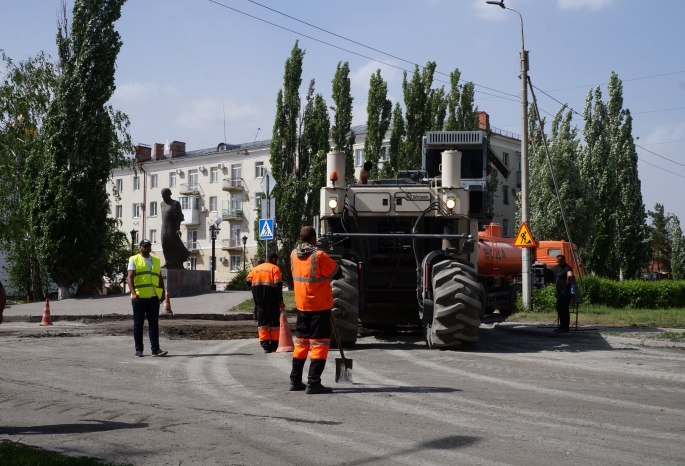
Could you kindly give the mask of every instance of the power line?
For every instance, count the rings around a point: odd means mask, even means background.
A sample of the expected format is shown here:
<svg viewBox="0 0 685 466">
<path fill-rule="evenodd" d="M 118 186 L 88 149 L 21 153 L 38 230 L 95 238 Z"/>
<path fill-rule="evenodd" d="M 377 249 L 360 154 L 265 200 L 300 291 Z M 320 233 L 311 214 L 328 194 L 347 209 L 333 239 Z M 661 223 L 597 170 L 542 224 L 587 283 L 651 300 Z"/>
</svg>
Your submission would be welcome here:
<svg viewBox="0 0 685 466">
<path fill-rule="evenodd" d="M 669 144 L 676 143 L 685 142 L 685 140 L 678 140 L 676 141 L 669 141 L 665 142 L 655 143 L 643 144 L 646 145 L 656 145 Z"/>
<path fill-rule="evenodd" d="M 680 107 L 676 108 L 664 109 L 648 111 L 634 112 L 630 112 L 634 115 L 637 114 L 641 114 L 654 113 L 668 111 L 678 110 L 685 109 L 685 107 Z"/>
<path fill-rule="evenodd" d="M 287 14 L 262 4 L 253 0 L 246 0 L 249 2 L 276 13 L 321 31 L 357 45 L 410 64 L 423 68 L 425 67 L 411 61 L 383 51 L 330 31 Z M 474 85 L 492 91 L 497 92 L 514 97 L 518 97 L 517 95 L 509 93 L 478 84 L 474 83 Z M 450 77 L 450 75 L 446 73 L 438 71 L 435 71 L 435 73 Z M 460 81 L 465 81 L 464 79 L 460 79 Z"/>
<path fill-rule="evenodd" d="M 685 178 L 685 176 L 679 174 L 651 163 L 643 159 L 639 158 L 638 159 L 638 160 L 643 162 L 654 167 L 672 174 L 679 177 L 684 178 Z"/>
<path fill-rule="evenodd" d="M 621 80 L 624 82 L 634 81 L 666 76 L 685 73 L 685 70 L 679 71 L 661 74 L 643 77 L 627 79 Z M 586 85 L 555 89 L 550 90 L 550 92 L 554 92 L 559 91 L 573 89 L 584 88 L 602 85 L 608 84 L 608 81 L 603 83 Z"/>
<path fill-rule="evenodd" d="M 636 147 L 638 147 L 643 150 L 663 159 L 667 160 L 678 165 L 685 167 L 685 164 L 675 161 L 666 157 L 662 156 L 658 154 L 639 145 L 635 144 Z"/>
</svg>

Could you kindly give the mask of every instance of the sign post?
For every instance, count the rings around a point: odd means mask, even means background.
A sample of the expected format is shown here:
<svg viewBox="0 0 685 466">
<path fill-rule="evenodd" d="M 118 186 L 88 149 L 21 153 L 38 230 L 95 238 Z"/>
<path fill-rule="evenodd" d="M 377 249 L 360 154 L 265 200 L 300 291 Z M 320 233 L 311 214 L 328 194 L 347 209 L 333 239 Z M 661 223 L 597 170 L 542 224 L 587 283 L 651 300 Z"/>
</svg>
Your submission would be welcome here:
<svg viewBox="0 0 685 466">
<path fill-rule="evenodd" d="M 265 252 L 268 256 L 268 240 L 273 238 L 273 219 L 272 215 L 275 216 L 275 212 L 271 213 L 271 204 L 270 200 L 272 191 L 276 185 L 276 181 L 269 171 L 266 171 L 260 185 L 262 189 L 266 196 L 266 217 L 262 210 L 262 219 L 271 220 L 270 230 L 272 234 L 270 237 L 262 237 L 262 220 L 260 220 L 260 239 L 266 240 Z"/>
</svg>

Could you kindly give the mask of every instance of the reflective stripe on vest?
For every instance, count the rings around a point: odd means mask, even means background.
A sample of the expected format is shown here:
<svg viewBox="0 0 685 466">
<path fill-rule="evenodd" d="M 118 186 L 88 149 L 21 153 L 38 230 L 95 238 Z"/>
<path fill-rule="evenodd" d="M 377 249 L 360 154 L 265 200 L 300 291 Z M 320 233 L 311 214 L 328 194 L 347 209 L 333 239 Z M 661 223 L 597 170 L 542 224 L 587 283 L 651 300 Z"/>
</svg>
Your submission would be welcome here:
<svg viewBox="0 0 685 466">
<path fill-rule="evenodd" d="M 159 282 L 161 274 L 160 261 L 157 257 L 151 255 L 152 270 L 149 269 L 147 263 L 141 254 L 133 256 L 128 260 L 133 260 L 136 267 L 134 281 L 134 286 L 136 294 L 141 298 L 149 298 L 153 297 L 153 292 L 160 300 L 161 298 L 163 289 L 159 287 Z"/>
</svg>

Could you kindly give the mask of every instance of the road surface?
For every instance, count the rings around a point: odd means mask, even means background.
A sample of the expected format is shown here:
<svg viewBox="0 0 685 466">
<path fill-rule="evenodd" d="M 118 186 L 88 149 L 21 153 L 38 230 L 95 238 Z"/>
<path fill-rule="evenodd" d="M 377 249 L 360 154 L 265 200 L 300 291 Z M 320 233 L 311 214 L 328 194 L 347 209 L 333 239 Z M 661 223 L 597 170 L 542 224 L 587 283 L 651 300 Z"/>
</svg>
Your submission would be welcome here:
<svg viewBox="0 0 685 466">
<path fill-rule="evenodd" d="M 263 354 L 256 340 L 162 340 L 162 347 L 170 351 L 169 358 L 134 358 L 131 337 L 65 333 L 63 337 L 40 338 L 41 328 L 29 334 L 5 333 L 0 331 L 0 437 L 136 465 L 235 464 L 344 464 L 348 465 L 387 464 L 570 465 L 685 464 L 685 350 L 628 346 L 596 334 L 545 336 L 515 333 L 494 328 L 481 328 L 481 340 L 473 351 L 428 351 L 415 335 L 364 337 L 348 356 L 354 359 L 355 386 L 334 385 L 334 354 L 331 350 L 323 382 L 334 386 L 335 394 L 316 396 L 287 391 L 291 354 Z"/>
</svg>

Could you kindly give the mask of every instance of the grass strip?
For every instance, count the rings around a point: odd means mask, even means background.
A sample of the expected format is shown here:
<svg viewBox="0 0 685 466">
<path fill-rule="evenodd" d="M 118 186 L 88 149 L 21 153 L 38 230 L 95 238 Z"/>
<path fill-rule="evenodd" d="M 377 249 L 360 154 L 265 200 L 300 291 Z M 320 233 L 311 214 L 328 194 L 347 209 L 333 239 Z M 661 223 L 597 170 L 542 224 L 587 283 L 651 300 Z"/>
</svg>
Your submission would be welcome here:
<svg viewBox="0 0 685 466">
<path fill-rule="evenodd" d="M 252 312 L 254 309 L 254 299 L 249 299 L 229 309 L 229 312 Z M 293 310 L 296 308 L 295 301 L 294 292 L 283 292 L 283 296 L 286 310 Z"/>
<path fill-rule="evenodd" d="M 591 325 L 613 327 L 648 327 L 671 328 L 685 328 L 685 308 L 653 309 L 614 308 L 602 305 L 589 305 L 580 305 L 578 325 Z M 547 311 L 545 312 L 520 312 L 510 317 L 508 321 L 533 322 L 546 322 L 553 323 L 557 318 L 556 311 Z M 575 325 L 575 314 L 571 313 L 571 324 Z"/>
<path fill-rule="evenodd" d="M 117 466 L 111 463 L 103 463 L 94 458 L 88 457 L 74 457 L 65 455 L 57 452 L 47 451 L 40 448 L 6 440 L 0 441 L 0 466 L 33 466 L 37 465 L 44 466 Z"/>
</svg>

